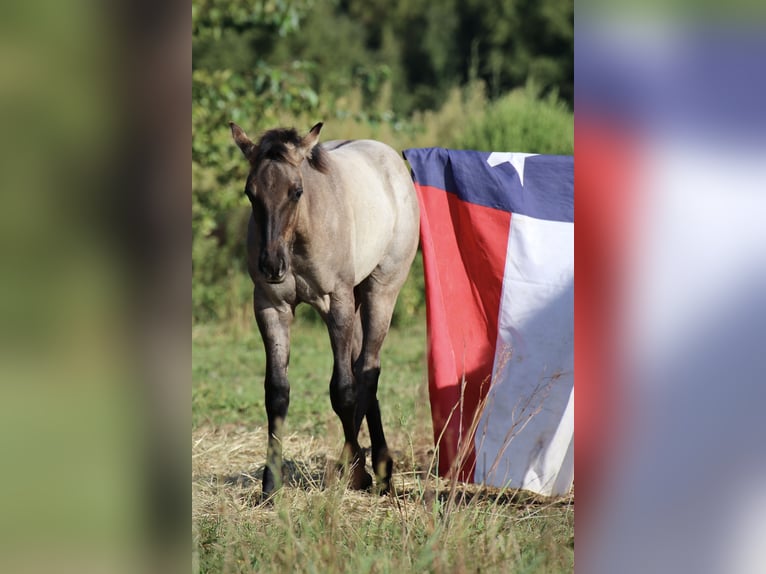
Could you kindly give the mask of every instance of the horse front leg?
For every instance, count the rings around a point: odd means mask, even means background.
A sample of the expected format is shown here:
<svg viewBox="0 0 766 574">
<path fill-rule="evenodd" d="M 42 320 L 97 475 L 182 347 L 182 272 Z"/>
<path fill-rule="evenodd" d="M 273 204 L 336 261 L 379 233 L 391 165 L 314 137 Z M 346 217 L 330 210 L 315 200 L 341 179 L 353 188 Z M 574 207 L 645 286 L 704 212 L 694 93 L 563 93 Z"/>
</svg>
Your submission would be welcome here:
<svg viewBox="0 0 766 574">
<path fill-rule="evenodd" d="M 268 421 L 268 441 L 266 465 L 263 476 L 263 493 L 266 498 L 282 486 L 282 428 L 288 412 L 290 388 L 287 374 L 290 351 L 290 327 L 293 317 L 293 309 L 289 306 L 282 308 L 269 307 L 260 309 L 256 308 L 255 315 L 264 343 L 266 353 L 265 402 Z"/>
<path fill-rule="evenodd" d="M 370 488 L 373 478 L 364 470 L 365 462 L 364 454 L 358 443 L 359 424 L 357 422 L 357 388 L 352 368 L 352 355 L 354 343 L 355 309 L 353 290 L 331 294 L 329 311 L 325 318 L 327 325 L 334 357 L 333 371 L 330 386 L 330 396 L 333 409 L 340 419 L 343 429 L 345 441 L 340 462 L 344 471 L 348 473 L 350 488 L 360 490 Z"/>
</svg>

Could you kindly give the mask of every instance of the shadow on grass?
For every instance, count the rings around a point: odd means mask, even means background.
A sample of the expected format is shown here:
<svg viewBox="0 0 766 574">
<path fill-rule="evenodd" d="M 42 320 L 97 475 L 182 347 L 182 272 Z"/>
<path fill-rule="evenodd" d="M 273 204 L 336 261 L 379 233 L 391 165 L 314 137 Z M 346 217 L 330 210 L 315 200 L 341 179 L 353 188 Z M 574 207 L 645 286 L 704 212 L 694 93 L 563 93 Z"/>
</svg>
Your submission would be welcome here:
<svg viewBox="0 0 766 574">
<path fill-rule="evenodd" d="M 408 502 L 431 504 L 435 499 L 445 504 L 453 495 L 453 504 L 459 507 L 477 503 L 519 508 L 540 507 L 574 507 L 573 491 L 567 496 L 554 498 L 542 496 L 529 491 L 517 489 L 504 489 L 460 482 L 455 486 L 450 481 L 436 477 L 427 466 L 411 460 L 415 463 L 409 470 L 394 473 L 394 491 L 390 498 Z M 283 463 L 284 487 L 309 491 L 325 490 L 329 485 L 337 482 L 339 475 L 336 460 L 328 458 L 324 455 L 315 455 L 303 460 L 285 459 Z M 264 501 L 260 492 L 265 464 L 261 464 L 253 470 L 211 477 L 213 483 L 226 487 L 237 487 L 243 490 L 240 497 L 250 504 L 261 505 Z"/>
<path fill-rule="evenodd" d="M 574 494 L 561 497 L 546 497 L 523 489 L 503 489 L 467 483 L 458 483 L 457 491 L 454 495 L 454 505 L 459 506 L 466 506 L 473 503 L 489 504 L 512 507 L 527 508 L 535 506 L 558 507 L 574 507 Z M 445 480 L 437 487 L 430 485 L 426 485 L 422 487 L 397 487 L 397 496 L 401 499 L 411 501 L 425 500 L 423 501 L 430 502 L 436 499 L 443 503 L 447 503 L 451 495 L 451 484 Z"/>
<path fill-rule="evenodd" d="M 327 482 L 328 460 L 323 456 L 315 456 L 306 461 L 287 459 L 283 460 L 283 481 L 285 486 L 307 490 L 323 489 Z M 216 482 L 228 486 L 236 486 L 247 489 L 261 486 L 265 464 L 261 464 L 255 470 L 215 477 Z"/>
</svg>

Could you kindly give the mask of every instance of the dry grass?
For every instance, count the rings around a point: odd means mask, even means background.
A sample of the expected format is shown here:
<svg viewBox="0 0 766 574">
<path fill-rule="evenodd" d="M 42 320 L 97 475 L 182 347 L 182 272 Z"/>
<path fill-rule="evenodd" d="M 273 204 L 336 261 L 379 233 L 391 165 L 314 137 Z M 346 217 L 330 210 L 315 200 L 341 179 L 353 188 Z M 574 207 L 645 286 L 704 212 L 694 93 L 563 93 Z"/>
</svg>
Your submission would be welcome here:
<svg viewBox="0 0 766 574">
<path fill-rule="evenodd" d="M 522 571 L 539 572 L 572 571 L 574 496 L 551 500 L 522 491 L 501 490 L 445 481 L 432 475 L 433 457 L 421 446 L 419 456 L 398 456 L 394 481 L 395 495 L 381 496 L 348 490 L 334 472 L 337 444 L 295 434 L 285 437 L 285 487 L 271 503 L 262 503 L 260 482 L 265 458 L 265 430 L 228 424 L 217 427 L 204 426 L 193 432 L 193 518 L 195 545 L 195 565 L 198 571 L 255 572 L 283 571 L 300 572 L 494 572 Z"/>
<path fill-rule="evenodd" d="M 193 332 L 195 403 L 195 427 L 192 434 L 193 556 L 195 572 L 397 572 L 571 572 L 573 567 L 574 496 L 550 500 L 527 492 L 489 488 L 447 481 L 433 475 L 436 465 L 424 373 L 424 332 L 419 328 L 391 332 L 384 359 L 381 402 L 388 441 L 394 457 L 394 495 L 382 496 L 348 490 L 333 470 L 342 442 L 340 427 L 331 410 L 326 393 L 325 332 L 321 326 L 303 325 L 294 343 L 291 373 L 295 392 L 283 447 L 285 459 L 285 486 L 268 505 L 261 502 L 261 479 L 266 452 L 265 414 L 260 399 L 262 389 L 246 381 L 262 378 L 261 349 L 253 349 L 258 335 L 201 328 Z M 364 433 L 360 444 L 369 444 Z M 313 379 L 325 382 L 314 386 Z"/>
</svg>

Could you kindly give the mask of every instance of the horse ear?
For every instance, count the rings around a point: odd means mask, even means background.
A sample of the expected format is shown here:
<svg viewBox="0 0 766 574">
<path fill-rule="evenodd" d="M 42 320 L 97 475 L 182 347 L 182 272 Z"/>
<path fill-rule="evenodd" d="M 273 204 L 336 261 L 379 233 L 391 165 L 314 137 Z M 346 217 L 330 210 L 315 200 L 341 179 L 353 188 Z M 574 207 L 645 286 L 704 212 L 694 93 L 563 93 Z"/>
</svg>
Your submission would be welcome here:
<svg viewBox="0 0 766 574">
<path fill-rule="evenodd" d="M 247 159 L 249 159 L 252 153 L 255 148 L 255 144 L 248 137 L 244 131 L 238 125 L 233 122 L 228 122 L 231 129 L 232 137 Z"/>
<path fill-rule="evenodd" d="M 308 156 L 313 148 L 319 141 L 319 134 L 324 123 L 320 122 L 313 126 L 307 135 L 302 139 L 301 144 L 301 149 L 304 154 Z"/>
</svg>

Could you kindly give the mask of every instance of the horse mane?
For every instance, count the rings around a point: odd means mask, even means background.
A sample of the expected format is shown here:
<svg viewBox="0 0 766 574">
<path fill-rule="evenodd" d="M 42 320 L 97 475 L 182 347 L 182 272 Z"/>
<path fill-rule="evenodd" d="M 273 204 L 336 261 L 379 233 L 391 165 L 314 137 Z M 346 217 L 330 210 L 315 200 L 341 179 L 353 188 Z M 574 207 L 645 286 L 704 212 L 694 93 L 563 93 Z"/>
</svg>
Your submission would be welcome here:
<svg viewBox="0 0 766 574">
<path fill-rule="evenodd" d="M 257 143 L 253 159 L 253 165 L 257 167 L 265 160 L 285 162 L 291 161 L 289 145 L 296 149 L 302 145 L 302 138 L 294 128 L 277 128 L 265 131 Z M 307 157 L 310 166 L 323 173 L 327 173 L 328 165 L 327 154 L 320 144 L 316 144 Z"/>
</svg>

